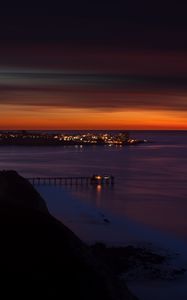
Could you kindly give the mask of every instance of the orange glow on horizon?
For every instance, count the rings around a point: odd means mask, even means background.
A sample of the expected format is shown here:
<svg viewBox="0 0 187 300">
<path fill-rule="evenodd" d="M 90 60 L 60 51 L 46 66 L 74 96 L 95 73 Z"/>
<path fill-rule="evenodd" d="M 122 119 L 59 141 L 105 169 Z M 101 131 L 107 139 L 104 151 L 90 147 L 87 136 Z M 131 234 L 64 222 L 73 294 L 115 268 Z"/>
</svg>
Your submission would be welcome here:
<svg viewBox="0 0 187 300">
<path fill-rule="evenodd" d="M 88 129 L 126 129 L 130 130 L 137 129 L 150 129 L 187 130 L 187 113 L 180 111 L 147 110 L 143 109 L 136 110 L 108 111 L 98 111 L 93 109 L 67 108 L 45 107 L 35 107 L 31 109 L 29 106 L 25 106 L 1 105 L 1 111 L 0 128 L 1 130 L 5 129 L 29 129 L 27 130 L 42 129 L 46 130 L 49 129 L 81 129 L 79 130 Z"/>
</svg>

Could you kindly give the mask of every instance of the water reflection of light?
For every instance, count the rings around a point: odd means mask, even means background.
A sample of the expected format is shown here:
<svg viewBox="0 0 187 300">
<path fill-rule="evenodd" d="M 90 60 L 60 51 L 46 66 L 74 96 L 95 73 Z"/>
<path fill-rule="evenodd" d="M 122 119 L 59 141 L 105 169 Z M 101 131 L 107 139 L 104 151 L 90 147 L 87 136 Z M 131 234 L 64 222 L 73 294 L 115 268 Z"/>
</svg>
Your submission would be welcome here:
<svg viewBox="0 0 187 300">
<path fill-rule="evenodd" d="M 101 201 L 101 197 L 102 185 L 100 184 L 99 183 L 96 187 L 96 206 L 99 207 L 100 207 Z"/>
<path fill-rule="evenodd" d="M 100 184 L 98 185 L 97 186 L 97 194 L 100 194 L 102 187 L 102 185 Z"/>
</svg>

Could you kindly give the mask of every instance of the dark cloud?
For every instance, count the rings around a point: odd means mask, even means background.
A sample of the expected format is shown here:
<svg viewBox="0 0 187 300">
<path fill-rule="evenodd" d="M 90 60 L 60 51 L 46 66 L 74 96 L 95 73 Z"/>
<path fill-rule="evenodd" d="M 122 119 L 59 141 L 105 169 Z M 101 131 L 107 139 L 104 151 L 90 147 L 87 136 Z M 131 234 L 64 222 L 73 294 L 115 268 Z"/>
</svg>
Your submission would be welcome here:
<svg viewBox="0 0 187 300">
<path fill-rule="evenodd" d="M 1 42 L 0 55 L 0 104 L 18 105 L 37 106 L 79 108 L 86 108 L 94 110 L 150 109 L 173 110 L 182 111 L 187 109 L 187 43 L 186 35 L 187 31 L 187 21 L 185 4 L 176 5 L 168 1 L 134 1 L 118 1 L 114 3 L 91 2 L 83 3 L 79 1 L 62 2 L 59 7 L 52 5 L 38 8 L 22 6 L 9 7 L 5 4 L 1 7 L 0 16 L 0 38 Z"/>
<path fill-rule="evenodd" d="M 0 103 L 3 104 L 35 106 L 43 106 L 74 108 L 83 108 L 95 110 L 111 110 L 134 109 L 140 108 L 149 109 L 174 110 L 182 110 L 187 109 L 187 89 L 186 87 L 187 77 L 175 77 L 133 76 L 101 74 L 95 74 L 77 73 L 71 74 L 43 72 L 5 72 L 0 74 Z"/>
<path fill-rule="evenodd" d="M 39 87 L 46 89 L 50 87 L 59 89 L 68 88 L 92 88 L 92 87 L 111 90 L 116 89 L 123 89 L 128 90 L 137 89 L 141 90 L 153 88 L 153 89 L 157 89 L 161 88 L 166 89 L 186 89 L 187 77 L 185 75 L 180 77 L 170 76 L 156 76 L 134 75 L 112 74 L 88 74 L 83 72 L 81 73 L 52 72 L 40 71 L 36 72 L 30 71 L 14 71 L 10 72 L 6 71 L 7 72 L 0 72 L 0 86 L 1 90 L 6 89 L 13 89 L 17 87 L 27 88 L 30 87 L 34 88 Z"/>
</svg>

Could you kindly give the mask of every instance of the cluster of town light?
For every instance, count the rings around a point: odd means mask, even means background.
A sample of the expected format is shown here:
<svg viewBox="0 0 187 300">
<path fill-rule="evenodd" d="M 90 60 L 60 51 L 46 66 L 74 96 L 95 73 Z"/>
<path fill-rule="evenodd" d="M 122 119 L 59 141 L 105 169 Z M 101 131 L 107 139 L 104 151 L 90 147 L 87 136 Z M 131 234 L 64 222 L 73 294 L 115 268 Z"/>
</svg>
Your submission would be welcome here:
<svg viewBox="0 0 187 300">
<path fill-rule="evenodd" d="M 108 133 L 98 134 L 86 133 L 88 134 L 69 135 L 59 134 L 54 136 L 54 139 L 61 141 L 65 141 L 70 142 L 70 141 L 75 142 L 95 144 L 101 143 L 110 144 L 122 144 L 125 142 L 133 142 L 137 141 L 135 140 L 130 139 L 127 133 L 109 134 Z"/>
<path fill-rule="evenodd" d="M 49 133 L 38 133 L 34 132 L 34 133 L 22 131 L 18 132 L 1 132 L 0 135 L 0 141 L 7 140 L 11 141 L 20 140 L 25 140 L 30 141 L 35 140 L 46 141 L 53 142 L 60 144 L 106 144 L 110 146 L 113 145 L 138 144 L 136 143 L 142 142 L 146 142 L 144 139 L 143 141 L 139 140 L 130 138 L 128 133 L 124 132 L 120 133 L 97 133 L 99 134 L 94 133 L 72 134 L 67 134 L 61 133 L 57 134 Z"/>
</svg>

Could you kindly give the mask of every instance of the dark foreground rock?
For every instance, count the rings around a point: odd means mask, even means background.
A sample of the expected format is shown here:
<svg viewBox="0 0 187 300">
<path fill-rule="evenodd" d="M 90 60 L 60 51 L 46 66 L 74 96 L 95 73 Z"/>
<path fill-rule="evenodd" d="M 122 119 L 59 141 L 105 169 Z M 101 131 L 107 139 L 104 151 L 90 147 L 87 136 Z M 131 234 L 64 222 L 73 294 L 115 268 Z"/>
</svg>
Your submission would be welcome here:
<svg viewBox="0 0 187 300">
<path fill-rule="evenodd" d="M 128 281 L 130 280 L 134 281 L 143 280 L 173 280 L 178 279 L 186 274 L 186 269 L 180 267 L 175 265 L 172 260 L 172 256 L 168 255 L 159 254 L 151 250 L 141 247 L 135 247 L 131 245 L 124 247 L 108 247 L 102 243 L 96 243 L 91 247 L 94 254 L 100 259 L 118 276 Z"/>
<path fill-rule="evenodd" d="M 150 252 L 143 248 L 138 248 L 133 246 L 119 247 L 107 247 L 103 244 L 101 243 L 97 243 L 91 247 L 96 256 L 100 257 L 100 259 L 106 263 L 117 275 L 119 275 L 123 273 L 126 273 L 133 269 L 137 266 L 143 265 L 147 267 L 151 265 L 158 265 L 162 264 L 166 260 L 165 256 Z"/>
<path fill-rule="evenodd" d="M 13 171 L 2 171 L 0 174 L 0 297 L 7 300 L 9 297 L 29 299 L 73 299 L 90 300 L 97 299 L 108 300 L 135 299 L 128 290 L 125 285 L 118 281 L 113 272 L 97 258 L 93 254 L 90 248 L 84 244 L 65 226 L 50 215 L 44 201 L 38 193 L 33 189 L 32 185 Z"/>
</svg>

